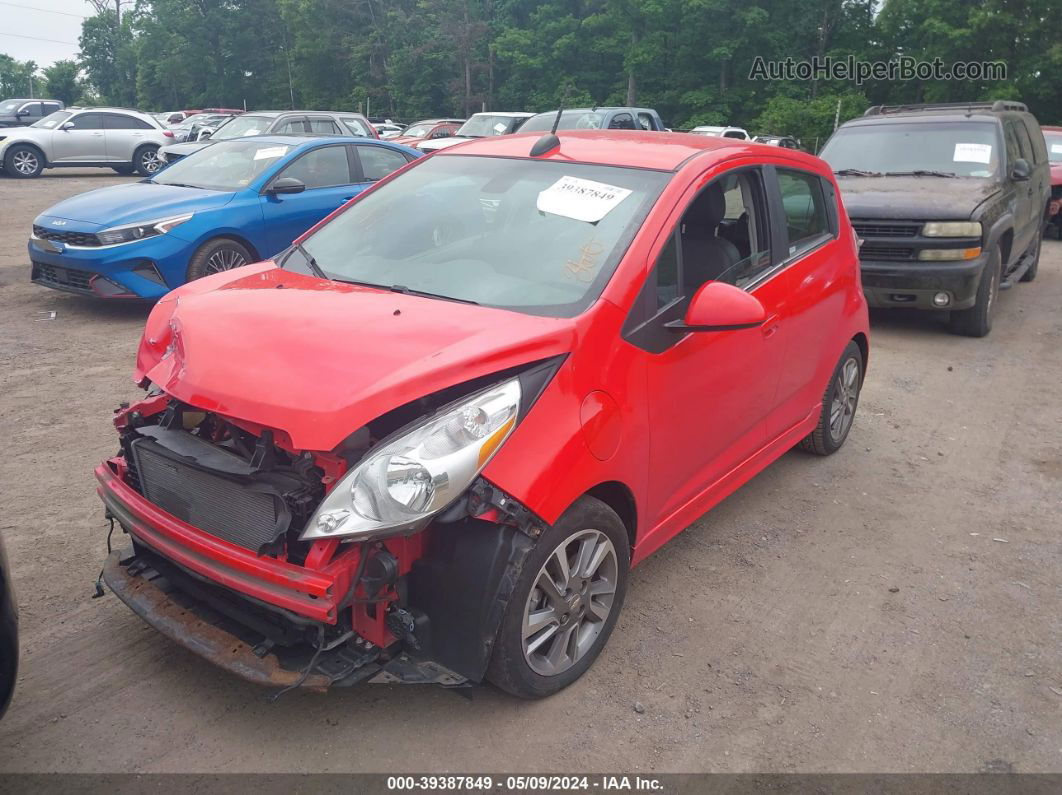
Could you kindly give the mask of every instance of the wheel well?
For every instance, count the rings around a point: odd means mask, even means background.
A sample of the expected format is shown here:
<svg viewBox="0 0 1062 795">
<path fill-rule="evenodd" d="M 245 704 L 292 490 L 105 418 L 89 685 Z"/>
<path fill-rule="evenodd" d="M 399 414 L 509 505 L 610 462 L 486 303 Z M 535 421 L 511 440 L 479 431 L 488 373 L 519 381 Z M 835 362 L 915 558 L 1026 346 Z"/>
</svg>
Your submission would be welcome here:
<svg viewBox="0 0 1062 795">
<path fill-rule="evenodd" d="M 262 259 L 253 244 L 240 235 L 233 233 L 227 233 L 216 235 L 202 242 L 197 249 L 208 243 L 218 240 L 225 239 L 231 240 L 245 247 L 251 255 L 251 262 L 258 262 Z"/>
<path fill-rule="evenodd" d="M 47 167 L 49 162 L 47 156 L 39 146 L 30 142 L 18 142 L 11 145 L 9 150 L 21 146 L 32 149 L 41 157 Z M 6 153 L 4 158 L 6 161 Z"/>
<path fill-rule="evenodd" d="M 998 242 L 1001 252 L 1001 262 L 1003 267 L 1006 267 L 1010 260 L 1011 247 L 1013 242 L 1013 229 L 1007 229 L 1000 237 Z"/>
<path fill-rule="evenodd" d="M 631 549 L 635 544 L 637 529 L 637 509 L 633 494 L 627 486 L 617 481 L 611 481 L 602 483 L 589 490 L 587 494 L 605 503 L 617 513 L 626 528 Z"/>
<path fill-rule="evenodd" d="M 863 362 L 862 375 L 863 380 L 865 380 L 869 354 L 869 346 L 867 338 L 861 331 L 852 338 L 859 348 Z"/>
</svg>

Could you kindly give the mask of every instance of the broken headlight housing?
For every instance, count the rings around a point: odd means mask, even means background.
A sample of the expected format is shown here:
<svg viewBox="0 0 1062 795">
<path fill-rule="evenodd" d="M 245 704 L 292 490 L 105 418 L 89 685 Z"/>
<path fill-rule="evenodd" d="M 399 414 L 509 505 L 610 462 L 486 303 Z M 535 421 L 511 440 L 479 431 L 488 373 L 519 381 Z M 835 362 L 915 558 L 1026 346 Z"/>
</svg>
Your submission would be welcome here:
<svg viewBox="0 0 1062 795">
<path fill-rule="evenodd" d="M 467 489 L 515 428 L 520 409 L 521 389 L 519 378 L 513 378 L 455 402 L 380 443 L 346 474 L 324 499 L 300 536 L 301 540 L 336 538 L 363 539 L 402 532 L 446 508 Z"/>
<path fill-rule="evenodd" d="M 175 227 L 191 219 L 194 215 L 189 213 L 180 216 L 135 224 L 124 225 L 110 228 L 96 233 L 96 237 L 102 245 L 107 246 L 133 242 L 167 233 Z"/>
</svg>

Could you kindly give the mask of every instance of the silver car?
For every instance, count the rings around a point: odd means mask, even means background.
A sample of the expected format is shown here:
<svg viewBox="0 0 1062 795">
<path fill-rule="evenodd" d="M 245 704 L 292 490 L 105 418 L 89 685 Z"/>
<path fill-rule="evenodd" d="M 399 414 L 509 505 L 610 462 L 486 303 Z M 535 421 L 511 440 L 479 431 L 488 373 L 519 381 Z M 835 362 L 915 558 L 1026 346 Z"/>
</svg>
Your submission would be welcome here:
<svg viewBox="0 0 1062 795">
<path fill-rule="evenodd" d="M 173 134 L 151 115 L 132 110 L 116 108 L 68 108 L 49 115 L 28 127 L 0 130 L 0 163 L 8 175 L 17 178 L 30 178 L 39 176 L 45 168 L 75 167 L 108 167 L 121 174 L 138 173 L 143 176 L 153 175 L 164 164 L 158 155 L 159 148 L 174 141 Z"/>
</svg>

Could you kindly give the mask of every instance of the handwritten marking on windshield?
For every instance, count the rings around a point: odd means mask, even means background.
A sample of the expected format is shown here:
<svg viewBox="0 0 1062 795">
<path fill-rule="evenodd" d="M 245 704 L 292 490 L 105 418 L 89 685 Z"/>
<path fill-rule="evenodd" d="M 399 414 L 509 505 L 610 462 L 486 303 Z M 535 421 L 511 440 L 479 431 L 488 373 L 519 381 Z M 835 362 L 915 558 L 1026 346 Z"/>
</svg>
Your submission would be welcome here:
<svg viewBox="0 0 1062 795">
<path fill-rule="evenodd" d="M 580 255 L 578 260 L 568 260 L 565 264 L 568 271 L 571 276 L 585 283 L 590 283 L 593 279 L 601 256 L 604 252 L 604 247 L 601 243 L 592 240 L 580 247 Z"/>
</svg>

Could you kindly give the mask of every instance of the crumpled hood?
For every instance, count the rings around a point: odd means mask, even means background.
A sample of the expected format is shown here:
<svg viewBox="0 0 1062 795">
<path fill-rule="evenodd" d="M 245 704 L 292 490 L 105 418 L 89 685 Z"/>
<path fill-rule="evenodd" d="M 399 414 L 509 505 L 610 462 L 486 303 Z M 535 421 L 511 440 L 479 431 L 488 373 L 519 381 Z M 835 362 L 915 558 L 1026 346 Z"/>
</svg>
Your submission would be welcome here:
<svg viewBox="0 0 1062 795">
<path fill-rule="evenodd" d="M 51 219 L 60 219 L 79 222 L 88 231 L 117 226 L 126 223 L 157 220 L 194 211 L 206 211 L 222 207 L 231 201 L 235 194 L 194 188 L 184 188 L 145 182 L 138 182 L 93 190 L 59 202 L 36 219 L 37 224 L 48 226 Z"/>
<path fill-rule="evenodd" d="M 390 409 L 457 383 L 572 350 L 575 331 L 573 320 L 535 317 L 518 313 L 331 282 L 275 268 L 271 263 L 262 263 L 192 282 L 161 300 L 149 317 L 138 354 L 136 379 L 147 378 L 174 397 L 199 408 L 286 432 L 295 450 L 330 451 L 353 432 Z"/>
<path fill-rule="evenodd" d="M 838 177 L 838 183 L 841 190 L 843 203 L 851 219 L 967 220 L 980 204 L 1000 190 L 999 184 L 991 179 L 924 177 Z"/>
</svg>

